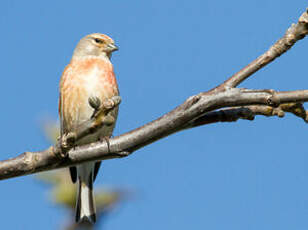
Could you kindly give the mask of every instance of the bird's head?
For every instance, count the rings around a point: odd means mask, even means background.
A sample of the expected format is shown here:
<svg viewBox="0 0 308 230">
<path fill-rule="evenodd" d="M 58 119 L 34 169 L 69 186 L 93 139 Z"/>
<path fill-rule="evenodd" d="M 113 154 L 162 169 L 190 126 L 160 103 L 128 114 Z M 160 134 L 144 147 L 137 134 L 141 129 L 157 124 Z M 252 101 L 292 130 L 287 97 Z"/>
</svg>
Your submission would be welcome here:
<svg viewBox="0 0 308 230">
<path fill-rule="evenodd" d="M 94 33 L 86 36 L 81 39 L 76 47 L 74 52 L 74 56 L 78 56 L 80 57 L 92 55 L 90 56 L 104 56 L 110 58 L 112 53 L 113 52 L 117 50 L 118 50 L 118 48 L 110 37 L 106 35 L 98 33 Z"/>
</svg>

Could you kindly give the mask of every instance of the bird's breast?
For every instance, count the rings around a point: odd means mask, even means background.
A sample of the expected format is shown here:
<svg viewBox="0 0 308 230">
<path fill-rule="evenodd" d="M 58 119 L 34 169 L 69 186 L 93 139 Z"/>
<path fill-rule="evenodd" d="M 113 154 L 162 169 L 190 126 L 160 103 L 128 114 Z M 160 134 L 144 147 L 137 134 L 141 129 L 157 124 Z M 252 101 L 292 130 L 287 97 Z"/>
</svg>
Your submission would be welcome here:
<svg viewBox="0 0 308 230">
<path fill-rule="evenodd" d="M 100 99 L 109 98 L 114 95 L 118 94 L 118 88 L 112 65 L 109 60 L 106 60 L 98 58 L 91 58 L 83 60 L 72 62 L 73 71 L 74 73 L 72 77 L 74 82 L 76 82 L 76 86 L 82 89 L 87 96 L 96 96 L 100 98 Z"/>
<path fill-rule="evenodd" d="M 89 104 L 88 99 L 91 97 L 97 97 L 102 101 L 112 97 L 113 96 L 118 95 L 118 88 L 112 65 L 109 60 L 102 60 L 98 58 L 89 58 L 81 60 L 76 60 L 70 63 L 64 72 L 62 77 L 60 89 L 61 93 L 63 118 L 66 123 L 68 130 L 70 130 L 91 117 L 94 110 Z"/>
</svg>

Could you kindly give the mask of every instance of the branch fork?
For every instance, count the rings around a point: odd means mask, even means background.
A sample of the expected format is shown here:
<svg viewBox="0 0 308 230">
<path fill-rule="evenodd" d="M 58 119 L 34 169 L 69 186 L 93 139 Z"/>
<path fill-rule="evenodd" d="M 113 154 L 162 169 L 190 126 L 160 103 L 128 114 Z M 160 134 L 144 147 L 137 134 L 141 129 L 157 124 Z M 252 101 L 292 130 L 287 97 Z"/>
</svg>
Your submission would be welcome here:
<svg viewBox="0 0 308 230">
<path fill-rule="evenodd" d="M 89 135 L 94 133 L 103 126 L 109 126 L 114 125 L 115 121 L 114 117 L 110 114 L 113 109 L 118 106 L 121 102 L 121 96 L 114 96 L 111 98 L 107 99 L 102 102 L 98 97 L 92 97 L 88 99 L 89 104 L 94 110 L 90 120 L 85 122 L 78 127 L 72 132 L 66 133 L 59 137 L 57 142 L 54 148 L 54 153 L 59 159 L 68 158 L 68 151 L 75 146 L 77 141 Z"/>
</svg>

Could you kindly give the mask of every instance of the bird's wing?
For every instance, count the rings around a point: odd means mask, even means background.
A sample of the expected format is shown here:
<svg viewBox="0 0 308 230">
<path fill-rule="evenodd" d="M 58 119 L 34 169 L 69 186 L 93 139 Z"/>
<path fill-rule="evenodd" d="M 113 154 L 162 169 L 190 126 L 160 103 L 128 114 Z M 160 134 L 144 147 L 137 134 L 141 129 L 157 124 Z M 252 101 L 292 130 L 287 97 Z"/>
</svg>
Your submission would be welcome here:
<svg viewBox="0 0 308 230">
<path fill-rule="evenodd" d="M 60 120 L 60 130 L 61 136 L 68 131 L 64 120 L 63 99 L 64 94 L 62 92 L 63 88 L 63 84 L 65 78 L 66 79 L 67 78 L 71 71 L 70 69 L 70 65 L 71 64 L 67 65 L 62 74 L 60 82 L 59 98 L 58 109 Z"/>
</svg>

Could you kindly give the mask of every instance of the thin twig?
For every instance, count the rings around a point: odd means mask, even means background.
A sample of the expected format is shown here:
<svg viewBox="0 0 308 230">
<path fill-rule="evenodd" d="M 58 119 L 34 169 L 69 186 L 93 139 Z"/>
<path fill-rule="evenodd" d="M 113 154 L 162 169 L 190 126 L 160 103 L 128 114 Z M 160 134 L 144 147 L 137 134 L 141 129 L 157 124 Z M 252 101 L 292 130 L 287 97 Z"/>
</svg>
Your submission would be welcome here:
<svg viewBox="0 0 308 230">
<path fill-rule="evenodd" d="M 286 104 L 282 104 L 278 107 L 274 107 L 265 105 L 255 105 L 232 108 L 209 112 L 203 116 L 189 123 L 186 127 L 187 129 L 214 123 L 221 122 L 234 122 L 240 119 L 246 120 L 250 120 L 250 121 L 254 120 L 255 116 L 260 115 L 269 117 L 272 116 L 276 116 L 281 118 L 285 116 L 285 112 L 291 113 L 298 117 L 302 118 L 306 122 L 308 122 L 308 112 L 306 111 L 301 103 L 290 103 Z"/>
<path fill-rule="evenodd" d="M 308 33 L 308 8 L 301 16 L 296 24 L 292 24 L 290 28 L 288 28 L 286 32 L 282 38 L 277 41 L 274 45 L 269 48 L 269 50 L 259 57 L 235 74 L 228 79 L 222 84 L 215 88 L 215 90 L 223 90 L 235 87 L 237 86 L 246 79 L 254 73 L 274 60 L 290 49 L 297 41 L 304 38 Z"/>
</svg>

